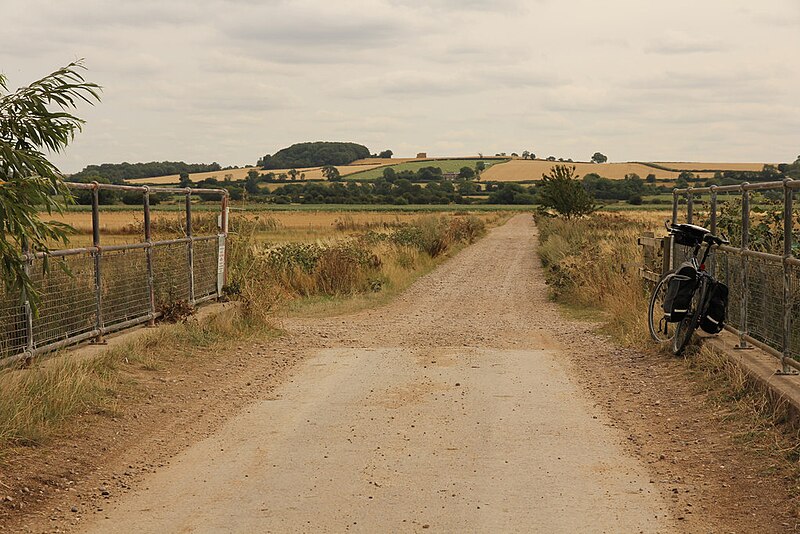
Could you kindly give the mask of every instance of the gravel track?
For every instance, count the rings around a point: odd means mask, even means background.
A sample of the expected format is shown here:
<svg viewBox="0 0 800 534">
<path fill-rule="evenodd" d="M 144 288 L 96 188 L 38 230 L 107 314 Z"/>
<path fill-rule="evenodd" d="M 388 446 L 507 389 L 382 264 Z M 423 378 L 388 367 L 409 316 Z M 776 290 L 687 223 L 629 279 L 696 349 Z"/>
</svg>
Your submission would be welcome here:
<svg viewBox="0 0 800 534">
<path fill-rule="evenodd" d="M 259 532 L 424 531 L 657 532 L 682 531 L 646 467 L 625 445 L 627 438 L 591 398 L 560 341 L 579 328 L 563 320 L 549 300 L 536 253 L 535 227 L 530 215 L 518 215 L 420 280 L 388 306 L 344 317 L 287 321 L 285 327 L 310 355 L 291 374 L 290 379 L 248 405 L 207 438 L 192 445 L 85 526 L 88 532 Z"/>
</svg>

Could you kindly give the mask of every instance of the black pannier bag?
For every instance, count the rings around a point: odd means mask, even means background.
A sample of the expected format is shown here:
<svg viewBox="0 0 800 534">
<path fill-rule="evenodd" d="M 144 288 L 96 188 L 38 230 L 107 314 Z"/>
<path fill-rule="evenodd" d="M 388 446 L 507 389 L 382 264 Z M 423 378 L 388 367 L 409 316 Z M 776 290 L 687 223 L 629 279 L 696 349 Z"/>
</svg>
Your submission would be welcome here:
<svg viewBox="0 0 800 534">
<path fill-rule="evenodd" d="M 689 262 L 685 262 L 678 269 L 675 276 L 670 280 L 663 303 L 663 309 L 667 322 L 679 322 L 685 318 L 691 306 L 692 297 L 697 284 L 697 273 L 694 267 Z"/>
<path fill-rule="evenodd" d="M 710 289 L 710 294 L 708 298 L 708 307 L 706 312 L 700 320 L 700 328 L 704 331 L 710 334 L 715 334 L 720 332 L 723 328 L 727 317 L 728 297 L 729 290 L 725 284 L 718 282 L 714 282 Z"/>
</svg>

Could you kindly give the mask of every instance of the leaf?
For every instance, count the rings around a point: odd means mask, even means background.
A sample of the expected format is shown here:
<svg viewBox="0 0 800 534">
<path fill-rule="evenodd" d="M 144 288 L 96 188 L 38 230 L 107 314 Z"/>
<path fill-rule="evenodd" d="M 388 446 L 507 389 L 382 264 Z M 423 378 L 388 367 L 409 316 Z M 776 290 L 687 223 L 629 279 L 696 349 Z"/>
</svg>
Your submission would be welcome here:
<svg viewBox="0 0 800 534">
<path fill-rule="evenodd" d="M 47 252 L 54 243 L 67 244 L 70 226 L 54 221 L 42 221 L 40 212 L 61 213 L 72 197 L 61 173 L 47 158 L 44 152 L 59 153 L 72 141 L 76 132 L 80 131 L 84 121 L 70 112 L 81 102 L 92 104 L 100 99 L 100 85 L 84 81 L 82 73 L 85 69 L 82 61 L 76 61 L 12 93 L 4 94 L 7 89 L 7 78 L 0 74 L 0 185 L 0 269 L 6 290 L 27 296 L 36 312 L 40 301 L 27 270 L 21 247 L 23 243 L 32 252 Z"/>
</svg>

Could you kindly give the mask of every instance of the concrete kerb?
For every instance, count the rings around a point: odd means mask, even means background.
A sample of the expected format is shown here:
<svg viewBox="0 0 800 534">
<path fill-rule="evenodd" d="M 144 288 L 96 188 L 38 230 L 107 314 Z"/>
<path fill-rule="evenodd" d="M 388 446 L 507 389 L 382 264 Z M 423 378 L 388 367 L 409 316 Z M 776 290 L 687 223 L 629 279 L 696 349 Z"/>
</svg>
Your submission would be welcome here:
<svg viewBox="0 0 800 534">
<path fill-rule="evenodd" d="M 714 350 L 740 365 L 753 385 L 766 395 L 773 410 L 785 416 L 786 422 L 794 428 L 800 430 L 800 375 L 789 375 L 779 374 L 781 363 L 776 358 L 757 348 L 742 350 L 736 348 L 740 338 L 726 331 L 717 336 L 704 338 L 704 342 Z"/>
</svg>

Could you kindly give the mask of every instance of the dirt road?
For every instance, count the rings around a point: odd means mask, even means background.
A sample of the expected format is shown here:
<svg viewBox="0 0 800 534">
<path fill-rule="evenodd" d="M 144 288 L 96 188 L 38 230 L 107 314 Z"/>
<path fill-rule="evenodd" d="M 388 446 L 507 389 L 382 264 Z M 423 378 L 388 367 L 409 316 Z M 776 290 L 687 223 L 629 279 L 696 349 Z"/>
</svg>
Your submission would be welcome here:
<svg viewBox="0 0 800 534">
<path fill-rule="evenodd" d="M 535 230 L 530 217 L 521 214 L 419 281 L 389 307 L 328 320 L 294 320 L 285 326 L 295 336 L 308 339 L 314 354 L 293 372 L 291 379 L 226 423 L 217 433 L 189 448 L 86 527 L 89 532 L 150 532 L 419 531 L 662 532 L 675 530 L 668 508 L 642 463 L 625 450 L 623 436 L 583 391 L 551 332 L 557 313 L 549 302 L 535 251 Z"/>
</svg>

